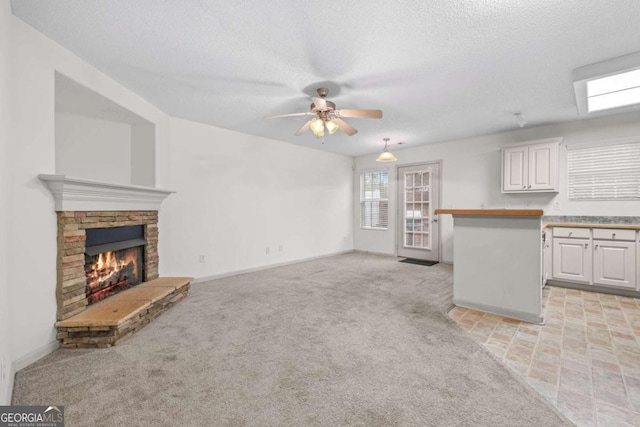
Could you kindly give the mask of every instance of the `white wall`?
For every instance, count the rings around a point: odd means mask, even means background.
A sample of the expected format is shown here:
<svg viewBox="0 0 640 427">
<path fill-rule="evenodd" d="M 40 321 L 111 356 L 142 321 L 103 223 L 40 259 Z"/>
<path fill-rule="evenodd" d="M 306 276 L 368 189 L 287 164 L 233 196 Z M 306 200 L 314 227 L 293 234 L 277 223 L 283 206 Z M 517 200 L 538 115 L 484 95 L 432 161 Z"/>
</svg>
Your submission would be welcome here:
<svg viewBox="0 0 640 427">
<path fill-rule="evenodd" d="M 152 124 L 137 124 L 131 126 L 131 161 L 132 165 L 131 176 L 131 184 L 151 187 L 155 187 L 155 164 L 156 160 L 155 151 L 155 126 Z"/>
<path fill-rule="evenodd" d="M 53 197 L 37 175 L 56 173 L 55 72 L 60 73 L 129 110 L 151 123 L 155 129 L 132 129 L 132 135 L 142 134 L 146 145 L 155 137 L 154 158 L 145 167 L 147 176 L 130 178 L 133 183 L 177 190 L 161 207 L 159 229 L 160 274 L 202 277 L 328 254 L 353 249 L 351 158 L 295 146 L 175 119 L 170 121 L 168 116 L 10 14 L 9 3 L 4 1 L 0 10 L 2 66 L 0 70 L 0 88 L 9 90 L 0 97 L 0 120 L 3 125 L 1 158 L 0 187 L 2 245 L 0 271 L 0 357 L 6 356 L 15 372 L 57 348 L 55 334 L 56 300 L 56 218 Z M 8 402 L 11 385 L 5 382 L 0 389 L 0 404 Z M 142 154 L 131 146 L 131 163 Z M 198 263 L 199 254 L 205 255 L 205 263 Z M 264 252 L 267 245 L 271 250 L 269 257 Z"/>
<path fill-rule="evenodd" d="M 190 275 L 198 278 L 335 253 L 352 249 L 352 158 L 239 133 L 179 119 L 171 118 L 171 161 L 172 189 L 178 191 L 164 202 L 161 217 L 168 218 L 171 244 L 167 256 L 161 259 L 161 267 L 175 275 Z M 199 255 L 204 255 L 204 263 L 199 263 Z M 271 254 L 265 254 L 268 246 Z M 166 236 L 162 230 L 161 240 Z"/>
<path fill-rule="evenodd" d="M 132 184 L 132 126 L 128 124 L 62 113 L 55 113 L 55 165 L 56 173 L 81 178 L 105 182 L 125 184 Z"/>
<path fill-rule="evenodd" d="M 11 248 L 6 281 L 10 293 L 9 322 L 12 326 L 9 331 L 10 353 L 14 369 L 20 369 L 57 347 L 54 324 L 56 315 L 56 217 L 52 195 L 38 179 L 37 174 L 55 174 L 55 118 L 54 105 L 55 71 L 59 72 L 130 110 L 156 126 L 156 182 L 159 187 L 170 186 L 169 167 L 168 116 L 107 76 L 98 71 L 9 13 L 8 2 L 2 2 L 2 29 L 9 32 L 8 37 L 1 36 L 3 41 L 10 40 L 9 61 L 1 61 L 10 67 L 9 97 L 11 118 L 8 137 L 2 141 L 5 152 L 2 157 L 10 162 L 3 174 L 9 176 L 11 203 L 2 204 L 3 213 L 10 219 L 10 229 L 3 241 Z M 160 255 L 162 260 L 164 248 L 161 240 Z M 0 326 L 0 343 L 4 331 Z"/>
<path fill-rule="evenodd" d="M 6 405 L 10 404 L 13 377 L 10 338 L 11 326 L 9 312 L 9 281 L 7 269 L 9 264 L 7 256 L 9 243 L 7 237 L 9 226 L 8 211 L 6 207 L 10 206 L 9 187 L 9 181 L 11 177 L 9 171 L 8 147 L 10 140 L 8 129 L 10 118 L 11 100 L 9 94 L 10 80 L 9 69 L 11 42 L 11 34 L 10 27 L 11 23 L 9 2 L 1 2 L 0 7 L 0 207 L 0 259 L 0 405 Z"/>
<path fill-rule="evenodd" d="M 399 150 L 390 148 L 399 161 L 389 165 L 374 162 L 377 155 L 361 156 L 356 159 L 356 171 L 354 175 L 354 223 L 355 249 L 388 254 L 395 254 L 397 198 L 396 168 L 400 165 L 439 160 L 443 162 L 442 177 L 441 208 L 510 208 L 517 209 L 528 208 L 543 209 L 546 215 L 597 215 L 638 216 L 640 211 L 640 201 L 594 202 L 568 201 L 566 186 L 566 146 L 589 142 L 614 139 L 640 135 L 640 113 L 625 114 L 571 122 L 563 124 L 525 128 L 509 132 Z M 560 192 L 540 194 L 501 194 L 501 148 L 515 143 L 563 136 L 560 152 Z M 390 227 L 388 231 L 361 230 L 359 226 L 359 174 L 362 169 L 390 168 Z M 442 261 L 453 262 L 452 234 L 453 222 L 450 215 L 441 215 Z M 560 206 L 560 210 L 553 210 L 556 199 Z"/>
</svg>

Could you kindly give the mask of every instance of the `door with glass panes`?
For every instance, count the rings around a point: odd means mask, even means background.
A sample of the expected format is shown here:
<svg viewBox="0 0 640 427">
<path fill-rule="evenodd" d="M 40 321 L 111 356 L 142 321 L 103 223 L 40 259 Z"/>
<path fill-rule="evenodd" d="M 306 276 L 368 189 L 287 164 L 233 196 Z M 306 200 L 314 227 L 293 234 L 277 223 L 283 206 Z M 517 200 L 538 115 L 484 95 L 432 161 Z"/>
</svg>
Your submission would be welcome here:
<svg viewBox="0 0 640 427">
<path fill-rule="evenodd" d="M 426 164 L 398 167 L 399 224 L 398 237 L 398 256 L 423 260 L 439 261 L 439 233 L 438 218 L 433 212 L 438 208 L 439 196 L 439 163 L 426 163 Z"/>
</svg>

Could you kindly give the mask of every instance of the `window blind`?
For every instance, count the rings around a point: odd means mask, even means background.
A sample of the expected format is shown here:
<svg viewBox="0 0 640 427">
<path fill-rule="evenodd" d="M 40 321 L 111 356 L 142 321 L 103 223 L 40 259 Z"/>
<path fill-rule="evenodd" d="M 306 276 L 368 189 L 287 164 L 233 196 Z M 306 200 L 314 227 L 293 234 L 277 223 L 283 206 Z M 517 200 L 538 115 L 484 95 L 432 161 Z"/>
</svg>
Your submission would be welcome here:
<svg viewBox="0 0 640 427">
<path fill-rule="evenodd" d="M 636 141 L 617 144 L 604 144 L 595 146 L 570 148 L 568 152 L 568 200 L 625 200 L 640 199 L 640 138 Z"/>
<path fill-rule="evenodd" d="M 388 171 L 371 171 L 361 173 L 360 178 L 360 220 L 361 228 L 380 229 L 388 229 Z"/>
</svg>

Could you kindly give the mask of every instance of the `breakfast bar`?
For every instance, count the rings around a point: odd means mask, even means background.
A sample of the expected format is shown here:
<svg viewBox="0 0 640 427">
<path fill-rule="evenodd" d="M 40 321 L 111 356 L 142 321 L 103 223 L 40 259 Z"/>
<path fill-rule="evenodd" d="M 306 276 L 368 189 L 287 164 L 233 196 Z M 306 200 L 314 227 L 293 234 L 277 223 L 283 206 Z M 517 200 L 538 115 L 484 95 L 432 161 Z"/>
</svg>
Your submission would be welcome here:
<svg viewBox="0 0 640 427">
<path fill-rule="evenodd" d="M 453 267 L 454 275 L 453 304 L 459 306 L 478 310 L 539 324 L 543 323 L 542 308 L 542 252 L 541 231 L 543 210 L 479 209 L 436 209 L 435 214 L 452 214 L 454 221 L 454 246 Z"/>
</svg>

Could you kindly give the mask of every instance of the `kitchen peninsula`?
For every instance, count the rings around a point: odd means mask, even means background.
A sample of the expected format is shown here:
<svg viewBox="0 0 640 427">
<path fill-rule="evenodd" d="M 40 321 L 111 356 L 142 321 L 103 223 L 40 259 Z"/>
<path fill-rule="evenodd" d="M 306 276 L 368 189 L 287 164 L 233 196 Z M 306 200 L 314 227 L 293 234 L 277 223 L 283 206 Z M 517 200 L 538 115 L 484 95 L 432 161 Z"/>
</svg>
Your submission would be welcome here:
<svg viewBox="0 0 640 427">
<path fill-rule="evenodd" d="M 473 209 L 437 209 L 434 214 L 452 214 L 454 221 L 454 278 L 453 303 L 458 306 L 479 310 L 534 323 L 543 323 L 542 308 L 542 251 L 541 232 L 543 210 Z"/>
</svg>

